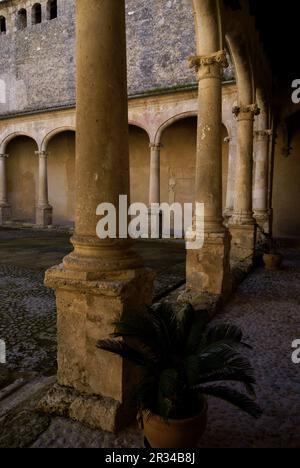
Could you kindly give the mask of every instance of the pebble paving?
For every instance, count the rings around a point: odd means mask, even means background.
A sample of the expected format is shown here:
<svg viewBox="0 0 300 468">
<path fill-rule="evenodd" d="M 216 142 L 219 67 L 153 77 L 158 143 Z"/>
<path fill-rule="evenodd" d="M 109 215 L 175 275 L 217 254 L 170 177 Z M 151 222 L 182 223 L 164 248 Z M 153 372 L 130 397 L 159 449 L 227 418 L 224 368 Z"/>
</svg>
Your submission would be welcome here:
<svg viewBox="0 0 300 468">
<path fill-rule="evenodd" d="M 253 348 L 249 355 L 256 370 L 257 382 L 257 400 L 264 411 L 263 418 L 255 421 L 230 405 L 214 399 L 209 399 L 209 411 L 208 426 L 199 446 L 203 448 L 300 448 L 300 366 L 292 363 L 292 342 L 300 337 L 300 249 L 286 249 L 284 267 L 280 272 L 266 272 L 262 268 L 258 269 L 246 279 L 230 302 L 215 320 L 237 324 L 244 330 L 246 340 Z M 8 361 L 6 366 L 0 365 L 0 388 L 20 374 L 30 372 L 35 376 L 55 374 L 56 335 L 54 294 L 43 286 L 44 263 L 43 254 L 45 248 L 50 256 L 46 259 L 53 264 L 54 256 L 61 256 L 64 249 L 68 251 L 67 240 L 55 241 L 56 236 L 28 231 L 26 242 L 31 243 L 23 261 L 16 246 L 20 232 L 0 231 L 0 239 L 7 247 L 12 246 L 10 254 L 0 249 L 0 337 L 7 339 Z M 93 448 L 142 447 L 142 436 L 135 427 L 117 435 L 93 430 L 75 422 L 61 418 L 44 419 L 40 416 L 24 418 L 27 422 L 22 430 L 27 435 L 22 440 L 22 433 L 9 439 L 9 446 L 26 446 L 36 448 Z M 159 270 L 162 280 L 158 279 L 159 288 L 163 280 L 168 284 L 166 246 L 146 251 L 150 263 L 160 258 Z M 174 252 L 175 257 L 170 272 L 174 286 L 183 279 L 178 273 L 182 265 L 179 252 Z M 9 418 L 10 422 L 21 420 L 17 414 Z M 29 268 L 27 260 L 33 256 L 33 260 Z M 55 242 L 59 244 L 55 255 Z M 161 295 L 161 290 L 157 287 L 157 295 Z M 13 426 L 12 435 L 16 432 Z M 14 257 L 14 251 L 19 253 Z"/>
</svg>

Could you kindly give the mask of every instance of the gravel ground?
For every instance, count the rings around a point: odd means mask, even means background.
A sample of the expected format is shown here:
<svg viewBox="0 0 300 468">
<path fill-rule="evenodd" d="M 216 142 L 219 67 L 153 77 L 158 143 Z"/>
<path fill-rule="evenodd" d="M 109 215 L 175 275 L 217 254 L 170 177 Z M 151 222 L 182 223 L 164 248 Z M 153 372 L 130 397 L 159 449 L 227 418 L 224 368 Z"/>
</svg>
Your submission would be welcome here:
<svg viewBox="0 0 300 468">
<path fill-rule="evenodd" d="M 201 448 L 225 447 L 236 448 L 300 448 L 300 367 L 291 362 L 292 341 L 300 338 L 300 249 L 286 249 L 283 271 L 269 273 L 260 268 L 247 278 L 225 309 L 215 320 L 237 324 L 244 330 L 245 338 L 253 347 L 250 357 L 256 370 L 258 401 L 265 413 L 259 421 L 255 421 L 230 405 L 214 399 L 209 399 L 209 421 L 207 430 L 201 441 Z M 38 252 L 41 247 L 37 244 L 35 252 L 36 269 L 22 266 L 10 255 L 11 264 L 7 264 L 7 257 L 2 262 L 0 253 L 0 338 L 5 337 L 8 347 L 8 364 L 0 367 L 0 388 L 10 382 L 22 373 L 31 372 L 36 377 L 55 373 L 56 336 L 54 295 L 42 285 L 43 270 L 38 267 Z M 9 445 L 53 448 L 90 447 L 142 447 L 142 438 L 136 428 L 132 428 L 116 436 L 87 428 L 78 423 L 61 418 L 42 419 L 29 417 L 31 403 L 23 403 L 22 412 L 10 414 L 8 419 L 10 428 L 14 428 L 13 422 L 19 425 L 24 413 L 27 421 L 23 429 L 26 434 L 26 443 L 22 444 L 22 433 L 10 438 Z M 176 273 L 179 256 L 171 267 L 174 284 L 181 279 Z M 168 270 L 160 259 L 159 271 L 167 284 Z M 4 239 L 0 236 L 5 242 L 15 242 L 16 237 Z M 154 257 L 149 249 L 147 254 L 153 263 Z M 36 232 L 30 236 L 36 243 Z M 160 251 L 166 253 L 166 247 L 162 246 Z M 42 248 L 50 249 L 48 244 Z M 156 257 L 161 258 L 158 250 Z M 6 433 L 3 440 L 8 440 Z M 156 294 L 161 294 L 160 288 Z"/>
</svg>

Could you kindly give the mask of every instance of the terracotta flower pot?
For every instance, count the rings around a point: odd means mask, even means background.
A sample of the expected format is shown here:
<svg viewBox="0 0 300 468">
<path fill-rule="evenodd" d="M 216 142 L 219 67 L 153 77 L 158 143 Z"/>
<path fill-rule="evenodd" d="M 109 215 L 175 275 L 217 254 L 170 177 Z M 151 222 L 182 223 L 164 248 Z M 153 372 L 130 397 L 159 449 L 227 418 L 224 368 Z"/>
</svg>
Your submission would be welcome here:
<svg viewBox="0 0 300 468">
<path fill-rule="evenodd" d="M 275 271 L 280 269 L 282 264 L 282 256 L 279 254 L 264 254 L 263 258 L 265 266 L 266 269 Z"/>
<path fill-rule="evenodd" d="M 182 420 L 170 420 L 166 421 L 157 415 L 142 413 L 142 424 L 144 431 L 144 435 L 152 448 L 171 448 L 175 449 L 192 448 L 196 447 L 207 426 L 207 403 L 205 399 L 203 408 L 200 414 L 193 418 Z"/>
</svg>

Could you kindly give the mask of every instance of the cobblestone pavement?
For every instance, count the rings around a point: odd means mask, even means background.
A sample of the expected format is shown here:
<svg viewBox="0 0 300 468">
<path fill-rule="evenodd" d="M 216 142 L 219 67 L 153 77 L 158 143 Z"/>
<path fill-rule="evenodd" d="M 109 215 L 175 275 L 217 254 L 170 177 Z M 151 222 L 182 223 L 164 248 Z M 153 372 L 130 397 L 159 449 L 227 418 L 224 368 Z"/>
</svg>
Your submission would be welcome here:
<svg viewBox="0 0 300 468">
<path fill-rule="evenodd" d="M 217 317 L 216 321 L 235 323 L 243 328 L 246 339 L 254 348 L 250 356 L 256 371 L 258 401 L 265 412 L 260 421 L 255 421 L 226 403 L 213 399 L 209 400 L 209 420 L 207 430 L 200 443 L 203 448 L 225 447 L 242 448 L 300 448 L 300 367 L 291 362 L 292 341 L 300 338 L 300 249 L 285 250 L 284 270 L 277 272 L 267 272 L 260 268 L 247 278 L 223 312 Z M 40 375 L 50 375 L 55 368 L 55 318 L 54 297 L 42 285 L 42 271 L 6 263 L 0 250 L 0 335 L 6 333 L 10 342 L 17 346 L 9 354 L 9 372 L 33 372 L 31 379 L 38 378 L 37 382 L 18 390 L 11 404 L 10 397 L 0 401 L 0 428 L 0 447 L 32 447 L 36 448 L 107 447 L 142 447 L 142 438 L 138 430 L 134 427 L 116 436 L 87 428 L 80 424 L 63 418 L 49 418 L 34 411 L 36 397 L 32 395 L 39 395 Z M 167 278 L 166 257 L 160 256 L 159 249 L 154 253 L 148 245 L 144 254 L 150 263 L 155 261 L 161 275 Z M 174 250 L 173 272 L 177 272 L 177 254 Z M 44 247 L 38 246 L 35 253 L 35 258 Z M 161 250 L 165 253 L 167 247 L 163 246 Z M 5 404 L 9 410 L 5 411 Z"/>
<path fill-rule="evenodd" d="M 0 339 L 5 339 L 7 351 L 7 365 L 0 367 L 0 389 L 20 377 L 25 376 L 32 377 L 36 375 L 50 375 L 56 373 L 56 319 L 55 298 L 52 291 L 45 288 L 43 284 L 44 272 L 47 268 L 61 262 L 62 258 L 70 251 L 69 234 L 60 232 L 31 230 L 27 229 L 0 229 Z M 184 250 L 181 244 L 154 244 L 150 242 L 138 244 L 137 249 L 144 258 L 147 266 L 158 271 L 155 290 L 158 297 L 180 284 L 184 281 Z"/>
</svg>

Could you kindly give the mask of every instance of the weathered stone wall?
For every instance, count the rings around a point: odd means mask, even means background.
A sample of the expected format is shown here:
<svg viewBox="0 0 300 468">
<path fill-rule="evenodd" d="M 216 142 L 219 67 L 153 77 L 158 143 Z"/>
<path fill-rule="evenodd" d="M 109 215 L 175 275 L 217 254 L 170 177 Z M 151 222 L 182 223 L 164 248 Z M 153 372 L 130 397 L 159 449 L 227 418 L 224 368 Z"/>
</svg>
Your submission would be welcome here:
<svg viewBox="0 0 300 468">
<path fill-rule="evenodd" d="M 53 107 L 73 102 L 75 98 L 75 72 L 74 49 L 75 28 L 74 19 L 75 15 L 74 0 L 58 0 L 58 18 L 50 21 L 46 20 L 46 1 L 42 0 L 43 10 L 43 20 L 41 24 L 31 25 L 31 5 L 37 2 L 13 1 L 5 1 L 0 9 L 0 14 L 6 17 L 8 30 L 6 34 L 0 35 L 0 79 L 5 90 L 4 94 L 5 98 L 0 100 L 0 113 L 23 111 L 48 107 Z M 27 11 L 28 27 L 23 30 L 16 30 L 16 21 L 18 9 L 25 7 Z"/>
<path fill-rule="evenodd" d="M 75 0 L 58 0 L 58 18 L 48 21 L 46 12 L 47 0 L 40 0 L 42 7 L 42 23 L 34 25 L 31 20 L 32 5 L 36 4 L 36 0 L 5 0 L 0 3 L 0 14 L 7 18 L 7 34 L 0 34 L 0 114 L 28 111 L 67 105 L 75 102 Z M 195 36 L 193 15 L 190 0 L 126 0 L 126 9 L 128 45 L 128 93 L 132 95 L 154 90 L 161 90 L 195 84 L 195 75 L 188 67 L 187 58 L 195 53 Z M 27 28 L 21 31 L 17 30 L 17 14 L 22 7 L 27 9 Z M 229 70 L 229 79 L 232 70 Z"/>
</svg>

